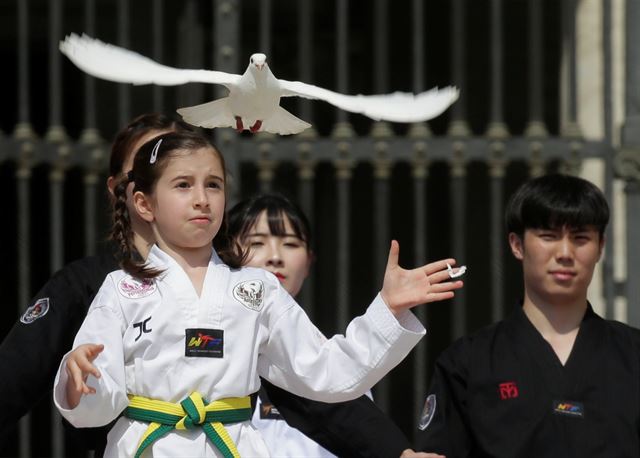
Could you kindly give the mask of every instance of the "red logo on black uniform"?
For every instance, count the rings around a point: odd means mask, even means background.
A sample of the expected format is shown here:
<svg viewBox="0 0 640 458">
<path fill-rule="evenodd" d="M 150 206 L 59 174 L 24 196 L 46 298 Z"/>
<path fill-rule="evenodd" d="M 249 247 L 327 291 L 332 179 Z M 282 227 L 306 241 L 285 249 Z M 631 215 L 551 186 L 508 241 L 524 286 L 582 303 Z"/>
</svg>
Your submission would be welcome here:
<svg viewBox="0 0 640 458">
<path fill-rule="evenodd" d="M 502 400 L 517 398 L 519 394 L 518 388 L 515 382 L 504 382 L 499 384 L 499 393 Z"/>
</svg>

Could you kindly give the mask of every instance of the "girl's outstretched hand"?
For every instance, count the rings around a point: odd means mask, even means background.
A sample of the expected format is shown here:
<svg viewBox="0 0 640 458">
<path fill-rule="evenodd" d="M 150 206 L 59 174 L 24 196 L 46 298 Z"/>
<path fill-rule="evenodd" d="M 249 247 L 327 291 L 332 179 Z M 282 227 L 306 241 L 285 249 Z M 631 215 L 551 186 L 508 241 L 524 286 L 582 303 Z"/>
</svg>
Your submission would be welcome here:
<svg viewBox="0 0 640 458">
<path fill-rule="evenodd" d="M 97 378 L 100 378 L 100 372 L 92 363 L 95 359 L 104 349 L 104 345 L 100 344 L 83 344 L 74 349 L 67 358 L 65 367 L 68 377 L 66 388 L 67 400 L 69 408 L 74 409 L 79 403 L 83 394 L 92 394 L 96 392 L 94 388 L 87 385 L 86 381 L 89 375 L 93 375 Z"/>
<path fill-rule="evenodd" d="M 409 271 L 398 266 L 399 246 L 398 241 L 392 240 L 390 249 L 381 294 L 384 301 L 394 314 L 408 308 L 421 304 L 449 299 L 455 296 L 453 291 L 464 286 L 462 281 L 452 281 L 447 270 L 447 264 L 455 266 L 455 260 L 450 258 L 437 261 Z"/>
</svg>

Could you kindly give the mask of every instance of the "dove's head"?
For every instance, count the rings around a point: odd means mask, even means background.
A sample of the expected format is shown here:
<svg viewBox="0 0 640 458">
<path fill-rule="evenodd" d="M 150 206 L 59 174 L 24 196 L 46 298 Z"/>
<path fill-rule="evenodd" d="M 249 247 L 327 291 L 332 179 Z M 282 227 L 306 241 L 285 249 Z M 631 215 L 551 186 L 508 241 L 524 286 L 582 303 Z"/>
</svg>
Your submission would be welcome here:
<svg viewBox="0 0 640 458">
<path fill-rule="evenodd" d="M 260 70 L 267 66 L 266 59 L 267 59 L 265 54 L 260 53 L 256 53 L 251 56 L 250 61 L 250 67 L 254 67 Z"/>
</svg>

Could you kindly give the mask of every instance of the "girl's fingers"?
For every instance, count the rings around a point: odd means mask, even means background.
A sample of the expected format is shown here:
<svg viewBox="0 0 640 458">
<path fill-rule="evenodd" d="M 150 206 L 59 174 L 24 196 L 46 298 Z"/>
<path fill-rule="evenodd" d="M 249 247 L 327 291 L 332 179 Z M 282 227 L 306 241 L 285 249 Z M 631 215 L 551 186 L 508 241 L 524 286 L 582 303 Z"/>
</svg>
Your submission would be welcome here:
<svg viewBox="0 0 640 458">
<path fill-rule="evenodd" d="M 83 386 L 85 386 L 82 371 L 79 367 L 75 360 L 69 359 L 67 363 L 68 372 L 73 381 L 74 385 L 76 391 L 80 392 L 84 392 Z"/>
</svg>

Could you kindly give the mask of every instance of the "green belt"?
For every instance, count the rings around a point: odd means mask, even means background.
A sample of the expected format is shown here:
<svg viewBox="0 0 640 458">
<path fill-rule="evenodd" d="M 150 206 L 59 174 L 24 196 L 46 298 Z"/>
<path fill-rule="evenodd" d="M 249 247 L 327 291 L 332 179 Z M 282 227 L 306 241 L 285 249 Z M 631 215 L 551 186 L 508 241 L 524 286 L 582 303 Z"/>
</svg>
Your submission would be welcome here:
<svg viewBox="0 0 640 458">
<path fill-rule="evenodd" d="M 124 414 L 127 418 L 151 423 L 138 444 L 135 458 L 139 458 L 146 448 L 150 446 L 153 442 L 174 429 L 184 430 L 201 427 L 209 439 L 222 453 L 225 458 L 239 458 L 240 456 L 234 443 L 223 424 L 235 423 L 249 420 L 252 415 L 250 397 L 234 398 L 225 398 L 208 404 L 199 392 L 195 392 L 178 404 L 129 395 L 130 404 L 125 410 Z"/>
</svg>

